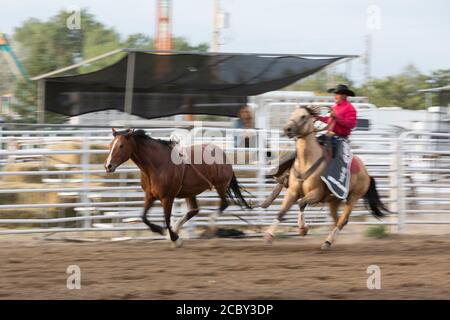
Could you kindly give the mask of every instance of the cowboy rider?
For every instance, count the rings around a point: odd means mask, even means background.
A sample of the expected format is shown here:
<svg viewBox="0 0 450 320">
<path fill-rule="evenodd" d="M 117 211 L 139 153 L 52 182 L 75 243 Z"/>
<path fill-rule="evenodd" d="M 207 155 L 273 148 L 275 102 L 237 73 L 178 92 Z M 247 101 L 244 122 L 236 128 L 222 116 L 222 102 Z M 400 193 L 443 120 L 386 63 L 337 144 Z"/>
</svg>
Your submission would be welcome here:
<svg viewBox="0 0 450 320">
<path fill-rule="evenodd" d="M 335 94 L 335 103 L 331 108 L 330 116 L 317 116 L 316 120 L 323 122 L 328 124 L 328 133 L 319 137 L 318 138 L 320 142 L 324 143 L 327 137 L 330 137 L 334 148 L 336 138 L 339 137 L 347 139 L 351 132 L 356 126 L 357 112 L 353 105 L 347 100 L 347 96 L 355 96 L 354 92 L 345 85 L 339 84 L 336 88 L 332 88 L 327 91 Z"/>
<path fill-rule="evenodd" d="M 332 160 L 328 163 L 326 168 L 321 177 L 322 181 L 326 184 L 333 195 L 341 199 L 347 199 L 350 179 L 349 175 L 352 159 L 351 151 L 348 138 L 351 133 L 352 129 L 356 127 L 357 119 L 357 114 L 356 110 L 353 106 L 347 99 L 348 96 L 355 96 L 354 92 L 349 89 L 346 85 L 340 84 L 335 88 L 329 89 L 328 92 L 335 94 L 335 103 L 331 108 L 330 116 L 317 116 L 316 119 L 328 124 L 328 132 L 324 135 L 318 137 L 319 142 L 326 145 L 331 143 L 332 151 Z"/>
<path fill-rule="evenodd" d="M 327 116 L 315 116 L 315 120 L 328 123 L 328 131 L 326 134 L 316 137 L 321 145 L 331 145 L 332 149 L 332 160 L 328 162 L 327 166 L 324 173 L 321 178 L 327 185 L 332 192 L 336 194 L 336 181 L 342 186 L 347 185 L 349 180 L 348 169 L 352 158 L 348 138 L 352 131 L 356 126 L 357 113 L 355 108 L 347 99 L 348 96 L 355 96 L 354 92 L 345 85 L 341 84 L 327 91 L 335 94 L 335 103 L 331 108 L 331 113 Z M 288 187 L 288 176 L 292 165 L 295 160 L 296 152 L 293 151 L 280 161 L 279 166 L 270 172 L 269 176 L 273 177 L 278 183 L 276 190 L 274 189 L 273 195 L 277 196 L 281 190 L 282 186 Z M 346 197 L 348 190 L 345 186 L 343 191 L 341 187 L 342 194 L 336 196 L 342 199 Z M 329 176 L 337 176 L 338 178 L 330 186 Z M 270 205 L 271 201 L 266 201 L 260 205 L 264 208 Z"/>
</svg>

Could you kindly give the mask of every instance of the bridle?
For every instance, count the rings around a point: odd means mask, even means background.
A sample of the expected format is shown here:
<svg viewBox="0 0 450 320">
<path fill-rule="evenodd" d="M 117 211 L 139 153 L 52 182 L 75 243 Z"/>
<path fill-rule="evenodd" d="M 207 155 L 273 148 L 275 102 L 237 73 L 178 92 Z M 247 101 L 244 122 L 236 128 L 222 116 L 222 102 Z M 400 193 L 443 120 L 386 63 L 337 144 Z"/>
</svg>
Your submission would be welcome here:
<svg viewBox="0 0 450 320">
<path fill-rule="evenodd" d="M 311 116 L 310 114 L 303 119 L 299 121 L 294 119 L 290 119 L 289 118 L 288 123 L 293 122 L 298 132 L 301 127 L 305 125 Z M 328 129 L 328 124 L 327 126 L 321 129 L 317 129 L 313 127 L 314 128 L 310 131 L 306 133 L 301 135 L 299 134 L 295 135 L 296 138 L 303 138 L 309 136 L 310 134 L 319 132 L 324 131 Z"/>
<path fill-rule="evenodd" d="M 304 172 L 303 173 L 296 170 L 295 165 L 292 166 L 292 167 L 294 171 L 295 178 L 300 182 L 301 182 L 305 181 L 308 177 L 316 171 L 320 165 L 325 159 L 325 153 L 326 152 L 322 151 L 322 156 L 309 168 Z"/>
<path fill-rule="evenodd" d="M 304 181 L 316 171 L 321 164 L 325 159 L 325 155 L 323 150 L 322 152 L 322 156 L 308 169 L 304 172 L 298 172 L 295 167 L 295 165 L 293 166 L 294 174 L 295 178 L 300 182 Z M 298 132 L 301 127 L 304 126 L 312 115 L 308 115 L 300 121 L 294 119 L 290 119 L 287 123 L 292 122 L 296 127 Z M 304 138 L 314 133 L 326 130 L 328 129 L 328 124 L 325 128 L 319 129 L 314 128 L 310 131 L 302 135 L 296 135 L 296 138 Z"/>
</svg>

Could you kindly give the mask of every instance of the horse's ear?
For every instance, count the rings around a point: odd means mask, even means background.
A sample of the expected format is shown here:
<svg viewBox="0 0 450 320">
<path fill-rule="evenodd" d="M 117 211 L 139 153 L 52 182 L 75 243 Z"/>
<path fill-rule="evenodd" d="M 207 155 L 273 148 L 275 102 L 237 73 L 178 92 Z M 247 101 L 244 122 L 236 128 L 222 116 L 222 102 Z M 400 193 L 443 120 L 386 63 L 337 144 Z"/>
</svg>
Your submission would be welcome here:
<svg viewBox="0 0 450 320">
<path fill-rule="evenodd" d="M 321 111 L 320 113 L 320 106 L 316 105 L 307 105 L 309 106 L 305 106 L 305 109 L 311 114 L 309 115 L 316 116 L 320 115 Z"/>
<path fill-rule="evenodd" d="M 313 114 L 314 112 L 312 108 L 313 108 L 312 105 L 308 105 L 304 107 L 308 112 L 308 113 Z"/>
<path fill-rule="evenodd" d="M 134 129 L 128 128 L 126 130 L 126 134 L 124 135 L 127 139 L 129 137 L 134 133 Z"/>
<path fill-rule="evenodd" d="M 112 128 L 112 133 L 114 137 L 115 137 L 117 133 L 115 129 L 116 128 Z"/>
</svg>

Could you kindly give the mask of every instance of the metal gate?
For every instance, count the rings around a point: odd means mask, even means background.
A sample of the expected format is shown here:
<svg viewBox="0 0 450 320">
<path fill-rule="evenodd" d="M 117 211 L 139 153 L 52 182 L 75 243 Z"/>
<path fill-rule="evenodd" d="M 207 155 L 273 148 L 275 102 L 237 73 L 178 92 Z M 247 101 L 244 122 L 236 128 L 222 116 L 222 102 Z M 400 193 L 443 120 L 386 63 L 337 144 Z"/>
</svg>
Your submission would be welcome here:
<svg viewBox="0 0 450 320">
<path fill-rule="evenodd" d="M 18 131 L 1 131 L 0 143 L 0 198 L 0 234 L 51 233 L 62 232 L 147 230 L 146 226 L 139 222 L 143 196 L 138 177 L 139 170 L 133 164 L 124 164 L 113 176 L 107 176 L 102 165 L 107 153 L 107 146 L 112 138 L 110 130 L 52 130 Z M 400 135 L 385 132 L 357 131 L 352 134 L 351 142 L 354 154 L 358 155 L 365 163 L 371 176 L 375 177 L 382 200 L 396 213 L 382 221 L 374 220 L 360 202 L 354 210 L 350 224 L 395 224 L 401 232 L 410 224 L 450 224 L 450 134 L 423 132 L 406 132 Z M 174 134 L 190 136 L 194 142 L 212 142 L 222 147 L 229 153 L 247 153 L 246 162 L 233 166 L 239 181 L 252 193 L 254 203 L 261 201 L 270 193 L 275 183 L 265 176 L 278 153 L 295 149 L 293 141 L 280 137 L 280 130 L 246 130 L 247 134 L 256 136 L 254 143 L 246 147 L 238 146 L 237 139 L 244 130 L 203 127 L 197 127 L 190 131 L 172 128 L 145 130 L 154 137 L 165 139 Z M 246 227 L 249 233 L 256 232 L 273 221 L 279 209 L 284 191 L 270 208 L 265 209 L 257 208 L 248 212 L 232 205 L 215 222 L 222 226 Z M 198 196 L 201 212 L 185 226 L 192 236 L 197 227 L 208 225 L 210 213 L 216 211 L 218 200 L 215 191 L 207 191 Z M 331 223 L 327 206 L 307 207 L 306 222 L 313 226 L 327 225 Z M 298 207 L 294 207 L 288 212 L 285 226 L 296 226 Z M 173 214 L 174 220 L 186 211 L 183 199 L 176 199 Z M 156 205 L 150 215 L 152 221 L 163 224 L 162 209 Z M 237 219 L 234 213 L 238 214 L 248 222 Z"/>
</svg>

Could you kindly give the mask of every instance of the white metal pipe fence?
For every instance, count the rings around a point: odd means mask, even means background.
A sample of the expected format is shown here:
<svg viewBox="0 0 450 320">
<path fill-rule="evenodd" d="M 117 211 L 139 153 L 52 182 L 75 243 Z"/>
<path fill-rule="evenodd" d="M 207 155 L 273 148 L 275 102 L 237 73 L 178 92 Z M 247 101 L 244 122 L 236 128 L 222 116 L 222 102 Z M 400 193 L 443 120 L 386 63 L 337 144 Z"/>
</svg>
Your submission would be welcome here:
<svg viewBox="0 0 450 320">
<path fill-rule="evenodd" d="M 146 230 L 144 225 L 130 225 L 130 219 L 139 218 L 142 210 L 143 196 L 139 182 L 139 170 L 130 164 L 125 164 L 111 177 L 106 174 L 102 164 L 107 152 L 107 146 L 112 138 L 110 130 L 59 130 L 13 131 L 3 130 L 0 139 L 0 145 L 15 143 L 15 147 L 0 151 L 0 218 L 1 234 L 44 233 L 90 231 L 111 231 Z M 398 135 L 384 132 L 364 131 L 354 133 L 351 140 L 354 153 L 364 161 L 370 174 L 375 177 L 382 199 L 396 214 L 382 221 L 372 219 L 360 203 L 355 209 L 352 224 L 376 224 L 397 225 L 400 232 L 410 224 L 450 224 L 450 133 L 408 132 Z M 239 180 L 252 194 L 254 203 L 262 201 L 276 184 L 265 175 L 278 155 L 295 149 L 294 142 L 286 138 L 281 138 L 279 130 L 253 130 L 195 127 L 190 131 L 184 130 L 191 142 L 213 143 L 221 147 L 229 154 L 246 153 L 245 163 L 233 165 Z M 220 225 L 241 226 L 256 228 L 270 224 L 277 214 L 285 191 L 284 190 L 269 208 L 246 211 L 232 205 L 215 222 Z M 214 191 L 208 191 L 198 196 L 202 212 L 191 220 L 189 227 L 206 226 L 209 222 L 209 213 L 215 211 L 218 205 L 218 198 Z M 313 226 L 330 225 L 327 206 L 307 208 L 306 221 Z M 145 130 L 156 138 L 167 138 L 181 130 L 172 128 Z M 237 138 L 245 132 L 255 137 L 247 148 L 237 144 Z M 175 203 L 173 216 L 177 218 L 187 210 L 183 199 L 178 199 Z M 285 225 L 295 227 L 298 207 L 293 207 L 287 215 Z M 163 222 L 162 209 L 156 205 L 149 216 L 156 222 Z M 248 222 L 237 219 L 235 212 Z M 66 141 L 73 144 L 69 150 Z M 66 156 L 74 157 L 67 161 Z"/>
</svg>

